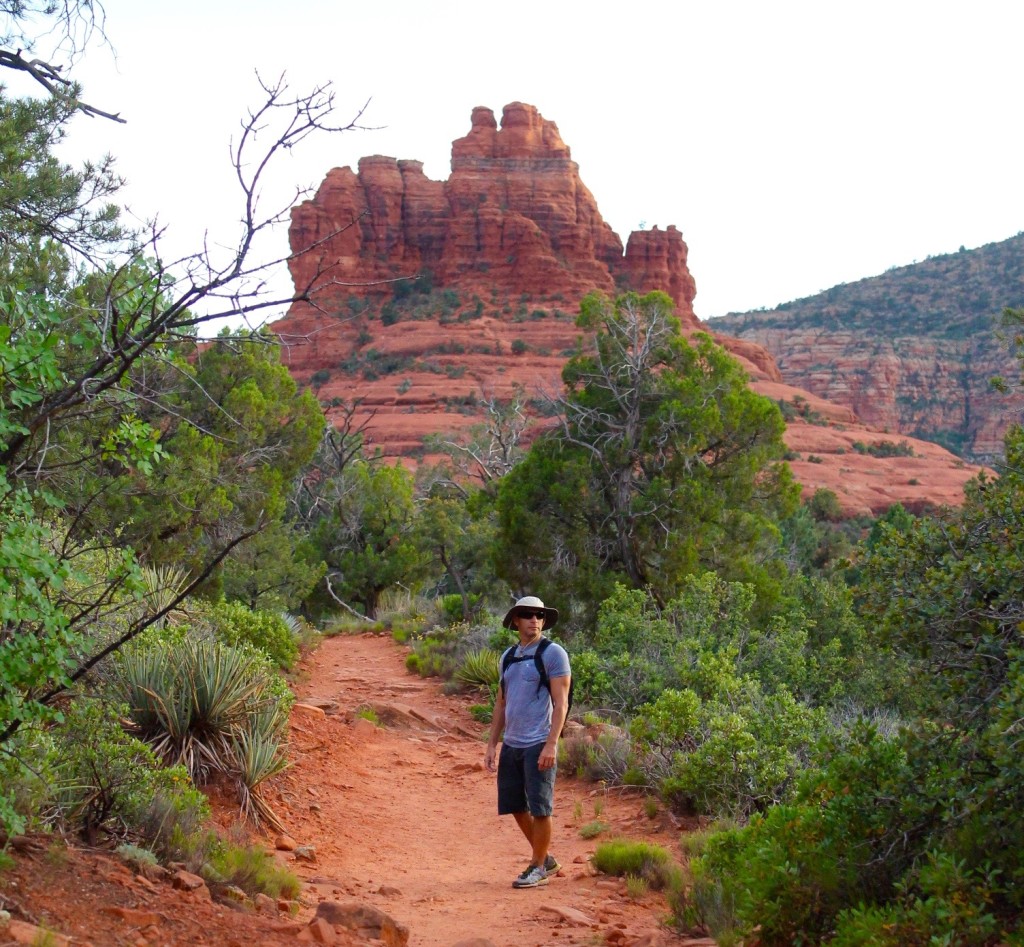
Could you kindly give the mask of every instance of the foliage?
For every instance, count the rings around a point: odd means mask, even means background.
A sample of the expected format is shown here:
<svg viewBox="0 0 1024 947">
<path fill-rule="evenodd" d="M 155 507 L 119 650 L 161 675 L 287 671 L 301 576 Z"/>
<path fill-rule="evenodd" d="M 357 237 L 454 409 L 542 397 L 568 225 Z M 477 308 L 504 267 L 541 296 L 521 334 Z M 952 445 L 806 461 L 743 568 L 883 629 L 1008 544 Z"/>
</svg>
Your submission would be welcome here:
<svg viewBox="0 0 1024 947">
<path fill-rule="evenodd" d="M 149 642 L 121 651 L 112 667 L 111 688 L 128 706 L 132 720 L 159 758 L 184 764 L 195 780 L 203 782 L 213 770 L 242 775 L 242 765 L 256 750 L 263 761 L 256 772 L 274 771 L 274 758 L 279 752 L 280 737 L 290 703 L 290 693 L 260 653 L 251 648 L 231 647 L 215 641 L 187 637 L 177 643 Z M 243 784 L 248 791 L 255 790 L 250 769 Z"/>
<path fill-rule="evenodd" d="M 113 518 L 128 523 L 122 537 L 151 563 L 174 562 L 193 571 L 206 560 L 225 530 L 248 531 L 261 523 L 274 529 L 263 528 L 257 542 L 248 541 L 226 557 L 221 578 L 233 595 L 254 607 L 296 605 L 308 592 L 311 583 L 295 556 L 296 539 L 282 524 L 287 489 L 320 443 L 324 421 L 319 405 L 310 392 L 300 393 L 269 337 L 256 333 L 223 338 L 175 358 L 173 377 L 162 382 L 160 396 L 141 414 L 142 420 L 161 425 L 160 445 L 165 459 L 144 482 L 127 479 L 92 505 L 84 526 Z"/>
<path fill-rule="evenodd" d="M 221 842 L 213 845 L 209 858 L 202 870 L 204 877 L 225 884 L 237 886 L 251 896 L 262 893 L 274 898 L 296 898 L 301 888 L 301 883 L 294 873 L 278 863 L 270 852 L 257 845 L 238 845 Z"/>
<path fill-rule="evenodd" d="M 500 655 L 489 649 L 481 649 L 469 653 L 463 658 L 462 662 L 456 670 L 454 676 L 457 681 L 468 686 L 484 690 L 493 690 L 499 685 L 500 669 L 499 665 Z"/>
<path fill-rule="evenodd" d="M 864 632 L 854 612 L 850 593 L 832 579 L 795 580 L 785 606 L 767 620 L 756 614 L 754 589 L 742 583 L 726 582 L 711 572 L 685 578 L 678 597 L 661 608 L 648 593 L 620 586 L 601 604 L 592 636 L 592 648 L 574 653 L 574 670 L 578 699 L 585 705 L 608 708 L 619 714 L 632 714 L 640 704 L 653 700 L 666 688 L 691 688 L 705 695 L 708 676 L 719 663 L 732 667 L 737 675 L 754 676 L 769 693 L 781 686 L 812 704 L 827 704 L 842 698 L 873 696 L 877 686 L 870 677 Z"/>
<path fill-rule="evenodd" d="M 769 578 L 766 553 L 778 544 L 773 518 L 795 506 L 796 489 L 781 458 L 783 421 L 776 405 L 750 391 L 740 366 L 707 336 L 697 335 L 691 344 L 682 336 L 668 296 L 654 292 L 642 298 L 632 293 L 612 302 L 594 295 L 584 300 L 577 325 L 596 330 L 593 347 L 569 360 L 562 374 L 566 387 L 558 430 L 534 443 L 527 457 L 502 480 L 498 498 L 499 532 L 497 557 L 501 574 L 513 587 L 534 589 L 542 598 L 581 603 L 588 612 L 609 595 L 616 580 L 637 588 L 649 587 L 659 602 L 671 599 L 685 576 L 705 568 L 764 584 Z"/>
<path fill-rule="evenodd" d="M 81 102 L 77 85 L 54 71 L 45 101 L 14 100 L 0 89 L 0 455 L 0 536 L 3 540 L 0 630 L 0 745 L 12 741 L 20 727 L 37 727 L 52 716 L 52 703 L 110 654 L 163 616 L 142 603 L 136 552 L 152 553 L 151 565 L 177 561 L 190 571 L 182 597 L 211 578 L 231 550 L 277 516 L 276 478 L 287 477 L 290 458 L 267 447 L 275 439 L 301 438 L 304 426 L 299 415 L 275 416 L 251 385 L 239 400 L 212 398 L 217 380 L 206 377 L 195 343 L 196 326 L 218 317 L 243 317 L 268 305 L 261 269 L 245 260 L 257 235 L 278 219 L 257 217 L 257 194 L 274 156 L 328 125 L 332 104 L 328 88 L 293 96 L 283 83 L 260 86 L 265 99 L 244 122 L 232 154 L 242 207 L 238 240 L 214 240 L 177 261 L 162 251 L 158 227 L 147 234 L 124 231 L 112 199 L 120 185 L 110 157 L 75 170 L 55 155 L 75 112 L 115 118 Z M 7 11 L 19 51 L 6 53 L 3 65 L 41 76 L 50 65 L 20 57 L 32 44 L 32 30 L 53 28 L 76 48 L 97 22 L 93 3 L 33 3 L 13 3 Z M 167 509 L 197 499 L 206 490 L 211 501 L 177 522 Z M 249 441 L 266 406 L 265 442 Z M 259 377 L 271 399 L 281 393 L 271 374 Z M 164 514 L 163 522 L 144 522 L 148 504 Z M 316 404 L 307 399 L 309 424 L 321 424 Z M 228 359 L 210 371 L 224 378 Z M 11 814 L 4 785 L 3 818 Z M 216 423 L 201 429 L 203 411 Z M 291 381 L 279 365 L 277 379 Z"/>
<path fill-rule="evenodd" d="M 401 466 L 387 466 L 360 458 L 351 461 L 336 475 L 325 481 L 320 492 L 320 510 L 313 522 L 309 538 L 310 557 L 328 564 L 324 582 L 326 597 L 320 593 L 321 602 L 350 599 L 360 604 L 367 618 L 375 618 L 381 593 L 397 584 L 414 584 L 425 572 L 428 562 L 416 539 L 416 509 L 411 475 Z"/>
<path fill-rule="evenodd" d="M 834 734 L 816 757 L 823 762 L 803 775 L 791 799 L 752 818 L 747 826 L 713 836 L 695 867 L 694 895 L 734 906 L 734 919 L 749 932 L 757 924 L 761 943 L 985 943 L 1019 936 L 1022 878 L 1020 810 L 1022 777 L 1016 727 L 1024 712 L 1024 655 L 1020 646 L 1024 520 L 1024 435 L 1015 430 L 1006 439 L 1008 470 L 995 482 L 983 477 L 970 486 L 963 508 L 934 517 L 913 518 L 897 508 L 873 527 L 856 572 L 856 597 L 872 632 L 865 651 L 879 676 L 895 677 L 875 692 L 903 707 L 904 730 L 887 736 L 862 724 Z"/>
<path fill-rule="evenodd" d="M 856 452 L 863 454 L 868 454 L 872 456 L 882 458 L 907 456 L 911 457 L 916 455 L 913 448 L 906 440 L 902 440 L 897 443 L 879 440 L 866 444 L 860 441 L 856 441 L 851 445 Z"/>
<path fill-rule="evenodd" d="M 670 875 L 671 858 L 668 852 L 660 846 L 650 843 L 616 839 L 597 845 L 593 857 L 593 863 L 597 871 L 619 877 L 630 876 L 644 878 L 654 888 L 659 889 L 664 887 Z"/>
<path fill-rule="evenodd" d="M 795 700 L 783 687 L 767 695 L 753 678 L 737 678 L 723 666 L 710 684 L 708 697 L 701 699 L 693 690 L 666 690 L 653 703 L 640 708 L 630 728 L 642 769 L 665 797 L 680 807 L 715 815 L 746 816 L 787 799 L 793 779 L 805 767 L 814 738 L 823 726 L 822 717 Z"/>
<path fill-rule="evenodd" d="M 417 542 L 426 558 L 439 564 L 445 571 L 440 587 L 443 593 L 441 601 L 447 621 L 470 621 L 495 582 L 490 554 L 495 528 L 493 508 L 481 498 L 469 497 L 445 483 L 435 483 L 426 497 L 420 502 L 417 514 Z"/>
<path fill-rule="evenodd" d="M 158 842 L 160 827 L 154 824 L 154 813 L 167 806 L 181 819 L 195 823 L 205 817 L 208 811 L 205 798 L 192 785 L 184 767 L 163 768 L 147 745 L 125 732 L 119 720 L 124 709 L 96 699 L 78 698 L 70 702 L 63 723 L 55 729 L 52 765 L 55 777 L 50 807 L 55 816 L 78 831 L 89 844 L 96 844 L 99 833 L 126 834 L 150 844 Z"/>
<path fill-rule="evenodd" d="M 498 655 L 494 653 L 495 628 L 488 624 L 471 625 L 465 622 L 459 622 L 446 626 L 435 626 L 411 641 L 412 649 L 406 660 L 406 667 L 423 677 L 438 676 L 447 680 L 455 677 L 471 655 L 478 654 L 481 665 L 478 676 L 482 684 L 491 681 L 489 666 L 493 656 L 495 666 L 493 683 L 496 684 Z"/>
<path fill-rule="evenodd" d="M 207 615 L 216 638 L 229 645 L 247 644 L 265 653 L 275 664 L 284 669 L 290 668 L 298 656 L 298 644 L 289 624 L 281 614 L 267 611 L 254 610 L 238 602 L 221 602 L 209 608 Z"/>
<path fill-rule="evenodd" d="M 573 773 L 579 778 L 614 785 L 624 783 L 630 761 L 631 744 L 628 733 L 615 727 L 611 727 L 598 734 L 596 740 L 575 736 L 564 738 L 559 744 L 559 766 Z"/>
<path fill-rule="evenodd" d="M 608 831 L 609 825 L 603 821 L 595 819 L 593 821 L 586 823 L 579 828 L 579 833 L 580 837 L 586 840 L 590 840 Z"/>
</svg>

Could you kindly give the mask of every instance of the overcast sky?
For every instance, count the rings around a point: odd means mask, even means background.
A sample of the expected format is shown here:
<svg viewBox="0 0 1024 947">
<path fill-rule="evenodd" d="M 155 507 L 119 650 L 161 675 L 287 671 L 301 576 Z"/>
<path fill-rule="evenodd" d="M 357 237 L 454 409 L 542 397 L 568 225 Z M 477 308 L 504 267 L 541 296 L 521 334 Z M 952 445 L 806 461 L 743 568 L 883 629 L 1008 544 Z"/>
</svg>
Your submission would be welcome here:
<svg viewBox="0 0 1024 947">
<path fill-rule="evenodd" d="M 254 72 L 275 78 L 283 71 L 294 90 L 332 82 L 341 120 L 370 100 L 363 122 L 380 128 L 315 139 L 274 167 L 270 197 L 320 182 L 328 170 L 371 154 L 420 159 L 429 178 L 448 178 L 451 142 L 469 132 L 471 109 L 527 101 L 557 125 L 604 217 L 623 239 L 641 225 L 678 226 L 687 241 L 701 318 L 776 304 L 932 256 L 1007 238 L 1024 229 L 1021 99 L 1024 4 L 1018 1 L 753 2 L 520 0 L 506 5 L 478 0 L 175 0 L 104 0 L 107 34 L 118 56 L 95 46 L 75 68 L 88 102 L 126 117 L 123 127 L 100 119 L 77 119 L 69 146 L 83 156 L 111 151 L 130 184 L 124 197 L 140 217 L 160 216 L 177 248 L 235 239 L 239 207 L 229 161 L 229 142 L 247 108 L 261 101 Z M 287 252 L 284 229 L 264 252 Z"/>
</svg>

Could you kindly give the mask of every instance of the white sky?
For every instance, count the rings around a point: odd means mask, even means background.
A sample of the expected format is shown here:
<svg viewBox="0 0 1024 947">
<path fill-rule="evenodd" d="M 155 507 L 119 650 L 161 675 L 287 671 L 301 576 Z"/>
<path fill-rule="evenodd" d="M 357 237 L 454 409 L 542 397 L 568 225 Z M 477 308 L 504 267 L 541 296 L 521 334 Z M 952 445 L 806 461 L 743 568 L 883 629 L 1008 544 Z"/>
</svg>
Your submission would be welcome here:
<svg viewBox="0 0 1024 947">
<path fill-rule="evenodd" d="M 363 123 L 383 128 L 316 139 L 275 166 L 273 192 L 319 183 L 328 170 L 374 153 L 422 160 L 429 178 L 448 178 L 451 141 L 468 133 L 472 107 L 485 104 L 497 113 L 511 100 L 531 103 L 557 125 L 604 217 L 624 240 L 640 223 L 678 226 L 685 236 L 698 292 L 694 307 L 701 318 L 776 304 L 934 255 L 1004 239 L 1024 229 L 1021 92 L 1024 4 L 1018 0 L 811 2 L 528 0 L 501 4 L 479 0 L 104 0 L 107 34 L 118 54 L 94 47 L 72 73 L 85 84 L 85 101 L 127 117 L 124 127 L 99 119 L 77 119 L 70 146 L 83 156 L 112 152 L 130 183 L 124 198 L 142 218 L 157 214 L 182 252 L 204 238 L 232 243 L 239 209 L 228 157 L 229 142 L 247 108 L 261 101 L 254 70 L 275 79 L 283 70 L 296 92 L 321 81 L 334 83 L 340 120 L 371 98 Z M 265 252 L 286 253 L 285 230 Z"/>
</svg>

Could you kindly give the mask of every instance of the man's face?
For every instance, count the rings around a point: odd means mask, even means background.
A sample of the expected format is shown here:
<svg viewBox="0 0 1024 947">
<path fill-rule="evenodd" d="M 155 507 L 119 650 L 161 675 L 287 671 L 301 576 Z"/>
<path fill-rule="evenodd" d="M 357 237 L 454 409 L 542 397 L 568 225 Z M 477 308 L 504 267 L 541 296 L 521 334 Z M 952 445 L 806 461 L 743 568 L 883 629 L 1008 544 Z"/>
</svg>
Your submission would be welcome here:
<svg viewBox="0 0 1024 947">
<path fill-rule="evenodd" d="M 545 612 L 540 609 L 523 608 L 515 613 L 515 623 L 520 636 L 528 640 L 540 635 L 543 629 Z"/>
</svg>

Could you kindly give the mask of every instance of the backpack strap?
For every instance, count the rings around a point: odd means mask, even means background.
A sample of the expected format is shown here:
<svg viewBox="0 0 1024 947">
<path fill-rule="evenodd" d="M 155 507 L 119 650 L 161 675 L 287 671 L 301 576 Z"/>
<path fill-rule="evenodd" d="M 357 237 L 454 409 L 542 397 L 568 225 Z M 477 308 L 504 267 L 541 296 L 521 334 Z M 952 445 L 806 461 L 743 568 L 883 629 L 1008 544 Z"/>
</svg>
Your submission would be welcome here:
<svg viewBox="0 0 1024 947">
<path fill-rule="evenodd" d="M 552 643 L 550 639 L 542 637 L 534 654 L 535 665 L 540 679 L 538 686 L 538 693 L 541 686 L 545 687 L 550 694 L 551 689 L 550 682 L 543 659 L 544 652 Z"/>
<path fill-rule="evenodd" d="M 546 688 L 550 695 L 550 681 L 543 660 L 543 654 L 547 647 L 552 643 L 550 639 L 542 636 L 536 650 L 532 656 L 514 656 L 515 644 L 508 649 L 502 654 L 501 663 L 500 683 L 503 696 L 505 692 L 505 673 L 512 664 L 533 659 L 539 675 L 539 679 L 537 691 L 539 694 L 541 687 Z"/>
</svg>

